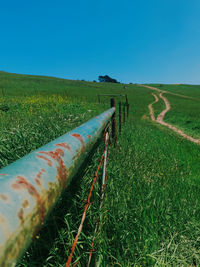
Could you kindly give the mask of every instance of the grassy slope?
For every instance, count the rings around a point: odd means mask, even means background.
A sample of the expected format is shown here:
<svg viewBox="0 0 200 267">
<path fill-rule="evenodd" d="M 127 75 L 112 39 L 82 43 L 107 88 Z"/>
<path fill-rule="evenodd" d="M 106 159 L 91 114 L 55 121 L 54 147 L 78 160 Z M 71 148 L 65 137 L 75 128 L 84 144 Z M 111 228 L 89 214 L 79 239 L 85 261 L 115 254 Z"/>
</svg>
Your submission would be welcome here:
<svg viewBox="0 0 200 267">
<path fill-rule="evenodd" d="M 1 131 L 0 142 L 0 167 L 5 166 L 15 160 L 72 129 L 96 115 L 109 107 L 109 102 L 101 105 L 96 105 L 97 98 L 96 94 L 101 92 L 102 84 L 95 84 L 84 82 L 66 80 L 46 77 L 19 75 L 11 74 L 0 72 L 0 107 L 10 107 L 8 112 L 0 112 L 0 127 Z M 120 87 L 118 85 L 112 90 L 118 92 Z M 106 91 L 108 91 L 114 87 L 111 84 Z"/>
<path fill-rule="evenodd" d="M 162 90 L 165 90 L 169 92 L 187 96 L 192 97 L 192 99 L 186 98 L 181 97 L 168 94 L 165 95 L 170 103 L 172 109 L 167 113 L 165 117 L 165 121 L 181 129 L 181 130 L 195 138 L 197 138 L 200 136 L 199 132 L 200 128 L 200 86 L 198 85 L 164 85 L 154 84 L 154 86 Z M 154 105 L 156 115 L 164 109 L 164 105 L 163 101 L 159 101 L 158 103 Z"/>
<path fill-rule="evenodd" d="M 200 109 L 200 101 L 198 101 L 190 99 L 183 99 L 179 97 L 171 96 L 167 96 L 167 99 L 170 101 L 171 105 L 171 109 L 170 111 L 166 116 L 165 120 L 170 123 L 176 125 L 188 134 L 196 138 L 200 138 L 200 115 L 199 117 Z"/>
<path fill-rule="evenodd" d="M 158 84 L 151 84 L 151 86 L 154 86 L 162 90 L 165 90 L 174 93 L 185 95 L 191 97 L 200 98 L 200 85 L 196 85 L 178 84 L 166 84 L 162 85 Z"/>
<path fill-rule="evenodd" d="M 95 259 L 102 266 L 169 265 L 200 265 L 199 252 L 200 201 L 199 174 L 199 146 L 185 140 L 161 126 L 144 119 L 148 114 L 148 104 L 154 101 L 149 89 L 131 85 L 127 88 L 130 104 L 130 120 L 123 128 L 123 132 L 119 140 L 117 154 L 113 147 L 109 155 L 108 184 L 104 208 L 101 216 L 103 217 L 95 246 Z M 110 103 L 106 102 L 97 106 L 96 94 L 100 92 L 107 93 L 119 92 L 123 90 L 121 85 L 92 83 L 63 80 L 45 77 L 32 77 L 0 73 L 0 88 L 4 88 L 3 93 L 3 101 L 13 108 L 11 99 L 17 95 L 25 101 L 29 96 L 33 99 L 37 96 L 50 96 L 57 94 L 63 97 L 63 102 L 58 105 L 56 100 L 53 101 L 54 111 L 54 119 L 48 119 L 52 109 L 51 105 L 45 103 L 46 111 L 42 105 L 37 109 L 43 119 L 43 123 L 39 123 L 40 119 L 37 112 L 34 117 L 30 110 L 32 103 L 28 102 L 25 111 L 20 104 L 13 112 L 1 113 L 1 129 L 7 132 L 0 142 L 4 158 L 9 153 L 9 160 L 2 159 L 2 164 L 5 165 L 57 136 L 108 107 Z M 93 173 L 98 163 L 99 156 L 103 150 L 101 145 L 86 166 L 85 172 L 79 174 L 64 195 L 62 200 L 54 211 L 36 240 L 28 250 L 18 266 L 63 266 L 69 253 L 73 238 L 76 233 L 84 203 L 81 201 L 86 198 Z M 86 266 L 98 207 L 98 202 L 90 207 L 90 208 L 74 259 L 80 259 L 78 266 Z M 56 120 L 57 116 L 66 117 L 70 115 L 79 116 L 85 112 L 86 116 L 77 121 L 63 125 L 64 119 Z M 13 127 L 18 129 L 19 136 L 12 146 L 13 134 Z M 98 199 L 98 183 L 93 198 L 93 200 Z M 11 124 L 5 116 L 15 116 Z M 34 137 L 36 141 L 29 144 L 32 137 L 32 132 L 36 133 Z M 7 153 L 3 148 L 8 144 Z M 40 131 L 44 137 L 40 142 L 41 137 Z M 87 112 L 89 108 L 94 111 Z M 24 115 L 22 120 L 21 111 Z M 3 140 L 8 137 L 7 142 Z M 21 127 L 16 128 L 20 123 Z M 63 109 L 67 107 L 67 112 Z M 27 133 L 23 137 L 23 132 Z"/>
</svg>

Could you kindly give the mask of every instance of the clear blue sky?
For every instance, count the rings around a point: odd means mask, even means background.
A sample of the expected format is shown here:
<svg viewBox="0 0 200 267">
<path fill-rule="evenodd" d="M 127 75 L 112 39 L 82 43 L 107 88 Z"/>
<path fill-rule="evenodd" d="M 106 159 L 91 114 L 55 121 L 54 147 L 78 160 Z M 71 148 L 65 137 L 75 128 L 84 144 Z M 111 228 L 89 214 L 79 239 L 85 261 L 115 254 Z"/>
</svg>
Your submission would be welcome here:
<svg viewBox="0 0 200 267">
<path fill-rule="evenodd" d="M 123 82 L 143 83 L 147 82 L 168 83 L 185 83 L 200 84 L 200 0 L 69 0 L 39 0 L 19 0 L 1 1 L 0 8 L 0 70 L 11 72 L 53 76 L 74 79 L 97 80 L 97 76 L 106 74 Z"/>
</svg>

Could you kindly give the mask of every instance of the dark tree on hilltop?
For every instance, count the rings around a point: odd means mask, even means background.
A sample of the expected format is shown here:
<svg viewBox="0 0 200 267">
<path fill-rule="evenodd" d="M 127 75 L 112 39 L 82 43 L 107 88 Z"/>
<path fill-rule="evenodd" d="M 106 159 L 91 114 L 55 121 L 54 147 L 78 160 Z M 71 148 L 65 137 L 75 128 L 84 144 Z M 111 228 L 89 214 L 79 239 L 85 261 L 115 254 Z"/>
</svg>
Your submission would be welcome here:
<svg viewBox="0 0 200 267">
<path fill-rule="evenodd" d="M 99 76 L 98 78 L 99 82 L 105 82 L 118 83 L 118 81 L 117 80 L 112 78 L 107 75 L 103 76 Z"/>
</svg>

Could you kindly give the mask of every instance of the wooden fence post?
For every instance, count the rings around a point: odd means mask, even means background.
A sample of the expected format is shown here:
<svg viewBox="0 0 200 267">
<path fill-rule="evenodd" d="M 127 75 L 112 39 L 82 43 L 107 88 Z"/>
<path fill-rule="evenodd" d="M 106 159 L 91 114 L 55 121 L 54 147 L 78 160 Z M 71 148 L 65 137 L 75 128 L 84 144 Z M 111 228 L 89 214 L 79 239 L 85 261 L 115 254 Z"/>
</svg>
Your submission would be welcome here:
<svg viewBox="0 0 200 267">
<path fill-rule="evenodd" d="M 125 103 L 123 106 L 123 123 L 125 123 L 125 117 L 126 119 L 125 114 Z"/>
<path fill-rule="evenodd" d="M 112 137 L 114 140 L 114 145 L 116 148 L 117 144 L 117 132 L 116 117 L 116 108 L 115 99 L 113 98 L 111 98 L 111 107 L 115 107 L 115 111 L 113 115 L 112 116 Z"/>
<path fill-rule="evenodd" d="M 127 120 L 129 116 L 129 104 L 127 102 Z"/>
<path fill-rule="evenodd" d="M 119 132 L 121 135 L 121 100 L 119 103 Z"/>
<path fill-rule="evenodd" d="M 126 100 L 126 104 L 128 104 L 128 100 L 127 93 L 125 96 Z"/>
</svg>

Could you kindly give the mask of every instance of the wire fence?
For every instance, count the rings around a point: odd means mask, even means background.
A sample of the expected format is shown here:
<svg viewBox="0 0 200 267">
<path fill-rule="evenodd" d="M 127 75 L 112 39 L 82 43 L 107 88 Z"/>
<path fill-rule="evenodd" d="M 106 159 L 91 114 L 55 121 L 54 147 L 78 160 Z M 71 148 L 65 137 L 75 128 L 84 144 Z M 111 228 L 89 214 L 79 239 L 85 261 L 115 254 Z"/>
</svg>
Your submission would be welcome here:
<svg viewBox="0 0 200 267">
<path fill-rule="evenodd" d="M 65 267 L 71 267 L 74 252 L 77 245 L 78 239 L 81 233 L 88 209 L 91 204 L 90 199 L 96 182 L 99 176 L 99 170 L 103 163 L 102 181 L 101 186 L 100 200 L 99 211 L 100 212 L 103 206 L 108 176 L 107 175 L 107 170 L 106 172 L 108 158 L 107 158 L 109 146 L 111 143 L 110 141 L 112 132 L 112 138 L 115 148 L 117 147 L 117 132 L 116 103 L 114 98 L 111 98 L 111 107 L 115 107 L 115 112 L 112 117 L 111 124 L 108 123 L 104 130 L 104 139 L 105 145 L 104 150 L 95 173 L 91 187 L 84 208 L 81 221 L 76 235 L 73 242 L 70 255 L 68 257 Z M 101 212 L 99 214 L 96 220 L 91 247 L 90 249 L 87 267 L 91 265 L 94 249 L 95 239 L 97 235 L 100 221 L 101 221 Z M 123 106 L 123 124 L 129 116 L 129 107 L 127 95 L 125 95 L 126 99 L 126 103 Z M 119 125 L 119 134 L 121 134 L 122 114 L 121 115 L 122 107 L 120 100 L 119 102 L 119 115 L 118 119 Z M 79 263 L 79 260 L 75 260 L 73 266 L 74 267 Z"/>
<path fill-rule="evenodd" d="M 91 187 L 85 205 L 82 217 L 81 222 L 79 226 L 77 234 L 72 245 L 72 247 L 71 252 L 65 265 L 65 267 L 69 267 L 72 261 L 73 254 L 77 244 L 79 236 L 80 236 L 83 226 L 86 216 L 87 211 L 89 207 L 92 203 L 90 201 L 91 197 L 94 187 L 96 181 L 97 181 L 100 168 L 103 162 L 104 162 L 104 168 L 102 182 L 103 180 L 102 189 L 101 200 L 100 208 L 101 210 L 103 198 L 105 185 L 106 178 L 105 180 L 106 166 L 107 152 L 109 141 L 109 136 L 107 131 L 106 135 L 106 139 L 105 148 L 100 160 L 98 167 L 95 173 Z M 91 251 L 91 255 L 90 258 L 91 260 L 92 253 Z"/>
<path fill-rule="evenodd" d="M 107 149 L 104 156 L 104 163 L 103 170 L 102 181 L 102 185 L 100 199 L 101 199 L 100 204 L 99 211 L 100 213 L 103 206 L 104 199 L 106 187 L 107 181 L 108 176 L 106 171 L 107 163 L 107 159 L 108 149 Z M 87 266 L 89 267 L 91 262 L 92 257 L 94 249 L 93 249 L 96 236 L 97 233 L 100 220 L 100 215 L 97 217 L 96 224 L 93 237 L 92 243 L 89 256 L 88 264 Z M 109 141 L 109 134 L 107 131 L 106 135 L 105 142 Z"/>
</svg>

